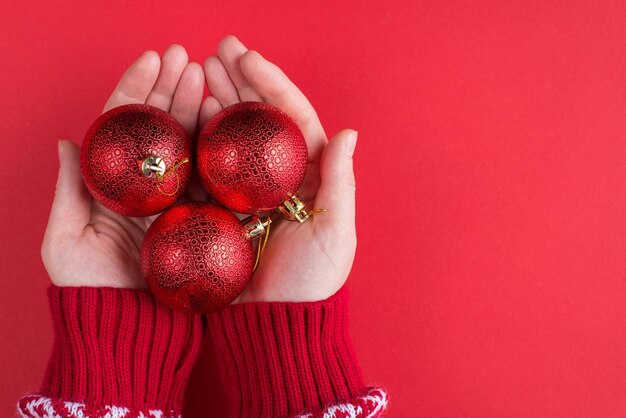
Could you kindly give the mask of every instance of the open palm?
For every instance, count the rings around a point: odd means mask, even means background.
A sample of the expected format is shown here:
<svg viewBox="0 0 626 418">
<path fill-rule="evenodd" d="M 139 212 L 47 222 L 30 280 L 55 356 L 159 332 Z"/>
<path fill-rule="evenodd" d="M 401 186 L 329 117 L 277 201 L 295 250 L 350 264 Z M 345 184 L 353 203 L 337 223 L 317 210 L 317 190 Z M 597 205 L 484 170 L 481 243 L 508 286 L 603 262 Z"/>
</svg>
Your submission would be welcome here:
<svg viewBox="0 0 626 418">
<path fill-rule="evenodd" d="M 123 76 L 105 106 L 104 111 L 129 103 L 146 103 L 170 112 L 185 128 L 190 136 L 195 133 L 198 119 L 202 125 L 226 106 L 242 101 L 264 101 L 280 108 L 294 119 L 304 134 L 309 152 L 309 166 L 300 194 L 309 209 L 326 208 L 329 212 L 314 216 L 302 224 L 280 220 L 272 224 L 271 236 L 259 266 L 250 283 L 236 302 L 269 301 L 313 301 L 329 297 L 343 285 L 351 268 L 356 246 L 354 193 L 355 185 L 352 167 L 352 155 L 356 142 L 356 132 L 347 130 L 339 132 L 329 143 L 315 111 L 307 99 L 280 69 L 256 52 L 247 50 L 234 36 L 228 36 L 220 42 L 217 56 L 208 57 L 203 68 L 197 63 L 189 63 L 184 48 L 174 44 L 161 57 L 155 52 L 146 52 L 132 64 Z M 145 232 L 155 218 L 130 218 L 114 213 L 93 200 L 84 185 L 80 170 L 80 149 L 70 141 L 61 141 L 59 145 L 60 167 L 55 197 L 42 247 L 42 258 L 53 283 L 60 286 L 101 286 L 139 288 L 145 287 L 139 265 L 140 248 Z M 197 184 L 189 190 L 191 200 L 204 200 L 208 197 L 198 189 Z M 202 101 L 204 76 L 212 95 Z"/>
<path fill-rule="evenodd" d="M 43 261 L 53 283 L 59 286 L 101 286 L 131 288 L 145 288 L 139 265 L 139 257 L 142 240 L 154 217 L 132 218 L 117 214 L 104 207 L 92 198 L 84 185 L 80 169 L 80 149 L 71 141 L 59 141 L 60 168 L 54 200 L 41 251 Z M 130 103 L 143 103 L 155 106 L 167 111 L 183 125 L 189 135 L 195 133 L 203 92 L 203 69 L 198 63 L 189 63 L 185 49 L 178 45 L 172 45 L 161 57 L 154 51 L 147 51 L 133 63 L 124 74 L 104 107 L 104 111 Z"/>
<path fill-rule="evenodd" d="M 352 266 L 356 245 L 355 220 L 355 184 L 352 166 L 352 155 L 356 142 L 356 132 L 347 130 L 339 132 L 329 143 L 315 110 L 303 94 L 278 67 L 266 60 L 257 52 L 248 50 L 236 37 L 228 36 L 221 41 L 218 47 L 218 55 L 209 57 L 203 64 L 208 87 L 212 95 L 203 102 L 200 117 L 201 124 L 205 123 L 224 107 L 242 101 L 263 101 L 278 107 L 291 116 L 301 129 L 307 142 L 309 154 L 309 168 L 299 195 L 305 200 L 308 210 L 315 208 L 329 208 L 329 212 L 313 216 L 302 224 L 282 220 L 272 223 L 270 238 L 260 263 L 250 283 L 236 302 L 269 301 L 312 301 L 324 299 L 335 293 L 344 283 Z"/>
</svg>

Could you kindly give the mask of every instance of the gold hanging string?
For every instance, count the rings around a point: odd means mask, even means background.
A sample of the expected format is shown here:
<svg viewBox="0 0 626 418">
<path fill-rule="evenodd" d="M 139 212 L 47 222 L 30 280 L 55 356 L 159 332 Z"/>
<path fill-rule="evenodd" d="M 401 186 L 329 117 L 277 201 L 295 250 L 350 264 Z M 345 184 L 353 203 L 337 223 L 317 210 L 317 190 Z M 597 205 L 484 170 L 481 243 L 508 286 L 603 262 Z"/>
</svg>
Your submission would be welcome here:
<svg viewBox="0 0 626 418">
<path fill-rule="evenodd" d="M 256 271 L 260 261 L 260 259 L 265 249 L 267 242 L 269 238 L 270 231 L 271 219 L 270 215 L 268 213 L 265 223 L 267 224 L 265 228 L 265 232 L 263 237 L 258 244 L 257 251 L 253 272 Z"/>
<path fill-rule="evenodd" d="M 306 212 L 307 217 L 310 217 L 316 214 L 325 212 L 329 212 L 329 210 L 327 209 L 315 209 L 308 212 Z"/>
<path fill-rule="evenodd" d="M 312 216 L 316 214 L 327 212 L 329 212 L 329 209 L 315 209 L 308 212 L 302 210 L 300 213 L 301 218 L 299 219 L 293 216 L 289 215 L 287 215 L 281 211 L 281 214 L 285 220 L 290 221 L 297 221 L 301 223 L 302 223 L 307 219 Z"/>
<path fill-rule="evenodd" d="M 176 194 L 180 188 L 180 176 L 177 172 L 177 169 L 184 164 L 189 162 L 189 158 L 187 157 L 181 161 L 174 165 L 168 169 L 162 174 L 157 172 L 156 175 L 157 185 L 157 189 L 163 194 L 167 196 L 172 196 Z M 173 192 L 169 193 L 162 188 L 163 179 L 167 176 L 172 173 L 173 171 L 176 175 L 177 184 L 175 189 Z"/>
</svg>

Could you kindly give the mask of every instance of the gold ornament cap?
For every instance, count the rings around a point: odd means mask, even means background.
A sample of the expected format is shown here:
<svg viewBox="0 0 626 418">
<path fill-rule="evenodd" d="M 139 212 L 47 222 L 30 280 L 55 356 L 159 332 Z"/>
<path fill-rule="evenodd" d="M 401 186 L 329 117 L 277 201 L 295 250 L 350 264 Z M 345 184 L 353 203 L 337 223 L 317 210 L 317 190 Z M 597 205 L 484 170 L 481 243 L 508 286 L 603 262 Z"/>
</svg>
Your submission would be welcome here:
<svg viewBox="0 0 626 418">
<path fill-rule="evenodd" d="M 150 177 L 153 173 L 158 177 L 163 175 L 166 170 L 166 165 L 164 159 L 158 156 L 149 156 L 142 161 L 141 169 L 143 174 L 147 177 Z"/>
<path fill-rule="evenodd" d="M 285 200 L 281 206 L 279 206 L 279 210 L 285 219 L 292 221 L 298 221 L 299 223 L 303 223 L 308 219 L 315 214 L 323 212 L 328 212 L 328 209 L 315 209 L 309 212 L 305 211 L 305 205 L 299 197 L 293 194 L 289 199 Z"/>
</svg>

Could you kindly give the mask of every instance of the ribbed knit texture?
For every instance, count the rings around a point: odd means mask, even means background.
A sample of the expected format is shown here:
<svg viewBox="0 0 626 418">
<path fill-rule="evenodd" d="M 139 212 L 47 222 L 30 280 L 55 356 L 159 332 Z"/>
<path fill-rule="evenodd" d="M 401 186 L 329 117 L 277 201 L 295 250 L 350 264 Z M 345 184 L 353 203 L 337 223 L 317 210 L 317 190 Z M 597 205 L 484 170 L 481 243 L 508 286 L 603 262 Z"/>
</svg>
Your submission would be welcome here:
<svg viewBox="0 0 626 418">
<path fill-rule="evenodd" d="M 325 301 L 310 303 L 255 303 L 235 305 L 208 315 L 208 324 L 211 340 L 215 347 L 219 371 L 230 406 L 230 416 L 241 417 L 278 417 L 317 411 L 327 406 L 349 400 L 365 392 L 361 371 L 356 359 L 348 333 L 347 291 L 343 289 Z"/>
<path fill-rule="evenodd" d="M 185 387 L 192 367 L 200 348 L 203 330 L 201 317 L 176 312 L 158 304 L 149 293 L 126 289 L 52 286 L 49 290 L 49 298 L 55 330 L 55 340 L 52 354 L 41 389 L 40 394 L 52 399 L 84 403 L 87 411 L 103 411 L 105 406 L 120 406 L 134 411 L 161 410 L 168 416 L 180 415 Z"/>
</svg>

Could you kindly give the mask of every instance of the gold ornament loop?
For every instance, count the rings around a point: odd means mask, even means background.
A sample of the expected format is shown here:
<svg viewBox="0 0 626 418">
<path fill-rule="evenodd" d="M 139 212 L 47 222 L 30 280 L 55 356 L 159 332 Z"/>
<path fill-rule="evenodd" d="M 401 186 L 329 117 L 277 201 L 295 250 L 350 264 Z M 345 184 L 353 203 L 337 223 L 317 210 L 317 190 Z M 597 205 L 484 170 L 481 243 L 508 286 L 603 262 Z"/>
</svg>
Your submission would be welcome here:
<svg viewBox="0 0 626 418">
<path fill-rule="evenodd" d="M 268 214 L 263 222 L 259 217 L 253 215 L 241 221 L 244 225 L 247 239 L 254 239 L 263 236 L 258 245 L 257 252 L 253 272 L 257 269 L 269 238 L 272 220 L 271 219 L 271 214 Z M 305 205 L 298 197 L 294 195 L 290 199 L 285 201 L 279 209 L 284 219 L 291 221 L 297 221 L 302 223 L 312 216 L 319 213 L 328 212 L 328 209 L 315 209 L 308 212 L 304 209 Z"/>
<path fill-rule="evenodd" d="M 296 195 L 292 195 L 289 199 L 285 200 L 281 206 L 279 206 L 279 210 L 282 214 L 283 218 L 289 221 L 297 221 L 300 223 L 304 222 L 312 216 L 319 213 L 328 212 L 328 209 L 315 209 L 308 212 L 305 209 L 305 205 Z"/>
<path fill-rule="evenodd" d="M 157 156 L 150 156 L 142 161 L 141 168 L 142 171 L 145 176 L 150 176 L 154 173 L 157 183 L 157 189 L 163 194 L 167 196 L 174 196 L 179 191 L 181 182 L 180 177 L 177 171 L 180 166 L 189 162 L 191 160 L 187 157 L 168 169 L 166 169 L 166 164 L 165 159 Z M 176 174 L 176 186 L 174 191 L 170 192 L 164 190 L 162 186 L 164 179 L 172 173 Z"/>
<path fill-rule="evenodd" d="M 157 156 L 150 156 L 141 161 L 141 170 L 144 176 L 149 177 L 154 173 L 156 176 L 160 175 L 165 172 L 166 168 L 166 164 L 164 158 Z"/>
</svg>

